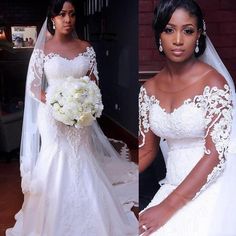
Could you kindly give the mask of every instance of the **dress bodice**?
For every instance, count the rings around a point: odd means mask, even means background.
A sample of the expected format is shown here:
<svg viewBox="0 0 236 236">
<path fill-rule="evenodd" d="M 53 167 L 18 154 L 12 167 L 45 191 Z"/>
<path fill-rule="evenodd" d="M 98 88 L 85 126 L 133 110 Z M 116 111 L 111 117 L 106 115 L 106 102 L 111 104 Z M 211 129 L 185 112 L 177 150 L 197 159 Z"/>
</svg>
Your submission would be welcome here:
<svg viewBox="0 0 236 236">
<path fill-rule="evenodd" d="M 225 160 L 224 156 L 227 151 L 231 127 L 232 121 L 232 108 L 230 91 L 227 84 L 222 88 L 206 86 L 203 90 L 202 94 L 197 95 L 192 98 L 184 100 L 180 106 L 176 108 L 172 112 L 168 112 L 160 106 L 160 102 L 156 96 L 148 94 L 145 88 L 141 87 L 139 98 L 139 132 L 142 142 L 139 148 L 151 148 L 146 139 L 146 135 L 150 132 L 159 137 L 166 139 L 168 145 L 168 149 L 166 165 L 167 173 L 166 178 L 168 182 L 174 185 L 180 184 L 188 174 L 204 155 L 210 156 L 216 150 L 218 154 L 219 163 L 208 176 L 207 184 L 203 186 L 201 191 L 221 174 L 224 168 Z M 149 140 L 153 135 L 149 134 Z"/>
<path fill-rule="evenodd" d="M 160 105 L 159 101 L 156 98 L 150 108 L 149 116 L 150 128 L 154 134 L 158 136 L 166 139 L 170 148 L 179 147 L 191 146 L 193 145 L 202 144 L 203 142 L 205 130 L 205 114 L 203 108 L 197 107 L 195 103 L 186 101 L 179 107 L 170 113 L 166 112 Z"/>
<path fill-rule="evenodd" d="M 94 57 L 94 51 L 92 47 L 87 47 L 85 51 L 85 52 L 80 53 L 75 57 L 73 59 L 69 59 L 61 56 L 58 54 L 54 53 L 50 53 L 45 56 L 44 61 L 44 72 L 47 79 L 48 84 L 50 85 L 56 82 L 61 82 L 61 80 L 63 80 L 67 77 L 72 76 L 76 78 L 78 78 L 86 75 L 89 70 L 91 69 L 92 65 L 92 60 Z"/>
</svg>

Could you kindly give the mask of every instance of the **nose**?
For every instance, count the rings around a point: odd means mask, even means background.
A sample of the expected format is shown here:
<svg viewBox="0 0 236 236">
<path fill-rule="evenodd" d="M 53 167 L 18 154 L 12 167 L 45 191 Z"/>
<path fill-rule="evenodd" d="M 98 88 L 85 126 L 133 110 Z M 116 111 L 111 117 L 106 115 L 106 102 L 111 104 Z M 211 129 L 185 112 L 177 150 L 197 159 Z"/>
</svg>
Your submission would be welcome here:
<svg viewBox="0 0 236 236">
<path fill-rule="evenodd" d="M 181 45 L 183 45 L 183 38 L 181 32 L 176 32 L 175 39 L 174 40 L 174 44 L 178 46 Z"/>
<path fill-rule="evenodd" d="M 68 13 L 67 15 L 66 13 L 65 20 L 67 23 L 71 22 L 71 17 Z"/>
</svg>

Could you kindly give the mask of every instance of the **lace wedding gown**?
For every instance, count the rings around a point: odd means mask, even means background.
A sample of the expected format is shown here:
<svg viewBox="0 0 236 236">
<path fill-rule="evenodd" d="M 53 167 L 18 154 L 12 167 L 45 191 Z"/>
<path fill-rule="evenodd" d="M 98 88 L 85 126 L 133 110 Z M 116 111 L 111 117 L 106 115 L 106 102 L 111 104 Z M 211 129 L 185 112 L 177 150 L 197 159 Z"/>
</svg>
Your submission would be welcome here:
<svg viewBox="0 0 236 236">
<path fill-rule="evenodd" d="M 33 172 L 32 178 L 30 182 L 23 178 L 22 182 L 22 186 L 24 194 L 24 202 L 22 208 L 16 216 L 16 223 L 14 227 L 7 230 L 6 235 L 11 236 L 118 236 L 137 235 L 138 224 L 136 219 L 130 210 L 131 207 L 138 198 L 138 191 L 137 178 L 138 174 L 137 165 L 129 161 L 124 157 L 116 158 L 105 156 L 99 150 L 100 141 L 94 133 L 95 128 L 87 127 L 78 129 L 64 125 L 53 118 L 50 108 L 46 104 L 40 103 L 38 111 L 38 126 L 41 137 L 41 147 L 38 159 Z M 42 51 L 37 51 L 44 59 L 44 70 L 49 86 L 59 83 L 65 78 L 69 76 L 79 77 L 85 75 L 91 67 L 91 61 L 95 61 L 95 54 L 92 47 L 87 47 L 86 51 L 82 53 L 70 60 L 53 53 L 44 56 Z M 100 129 L 95 122 L 96 129 Z M 117 154 L 114 149 L 115 156 Z"/>
<path fill-rule="evenodd" d="M 229 88 L 226 84 L 223 88 L 211 87 L 206 86 L 202 94 L 196 96 L 192 99 L 185 100 L 182 105 L 170 112 L 168 112 L 160 106 L 159 100 L 154 96 L 148 95 L 147 91 L 145 87 L 141 87 L 139 100 L 140 112 L 140 128 L 143 139 L 141 146 L 146 145 L 145 140 L 145 136 L 150 130 L 156 135 L 165 139 L 167 143 L 168 149 L 166 161 L 166 170 L 167 168 L 166 178 L 162 181 L 160 188 L 146 208 L 147 209 L 160 203 L 183 181 L 193 168 L 203 156 L 204 154 L 210 154 L 211 150 L 206 150 L 205 143 L 205 138 L 209 131 L 218 154 L 220 161 L 208 177 L 207 182 L 197 194 L 194 199 L 178 211 L 175 214 L 165 225 L 150 235 L 157 236 L 208 236 L 210 228 L 213 224 L 214 211 L 216 207 L 216 202 L 224 168 L 226 163 L 223 157 L 224 152 L 227 151 L 229 136 L 232 120 L 231 114 L 232 105 L 230 102 L 230 95 Z"/>
</svg>

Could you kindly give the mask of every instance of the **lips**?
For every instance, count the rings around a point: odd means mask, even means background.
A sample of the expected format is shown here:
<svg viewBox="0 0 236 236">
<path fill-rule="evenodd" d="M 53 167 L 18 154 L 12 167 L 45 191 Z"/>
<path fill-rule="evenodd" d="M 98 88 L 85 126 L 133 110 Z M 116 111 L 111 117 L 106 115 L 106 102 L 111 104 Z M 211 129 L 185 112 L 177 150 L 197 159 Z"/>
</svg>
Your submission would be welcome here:
<svg viewBox="0 0 236 236">
<path fill-rule="evenodd" d="M 171 50 L 174 55 L 177 56 L 181 56 L 184 52 L 184 50 L 179 48 L 176 48 Z"/>
<path fill-rule="evenodd" d="M 64 28 L 67 29 L 71 29 L 73 27 L 70 25 L 65 25 Z"/>
</svg>

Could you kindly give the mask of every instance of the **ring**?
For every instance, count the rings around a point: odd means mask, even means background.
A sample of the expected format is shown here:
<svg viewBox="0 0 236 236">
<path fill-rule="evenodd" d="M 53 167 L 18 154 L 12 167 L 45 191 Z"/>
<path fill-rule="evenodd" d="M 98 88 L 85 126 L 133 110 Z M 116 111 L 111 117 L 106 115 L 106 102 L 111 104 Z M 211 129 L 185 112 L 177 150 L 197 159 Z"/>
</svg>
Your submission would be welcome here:
<svg viewBox="0 0 236 236">
<path fill-rule="evenodd" d="M 142 225 L 142 228 L 146 231 L 148 229 L 146 225 L 144 225 L 146 224 Z"/>
</svg>

